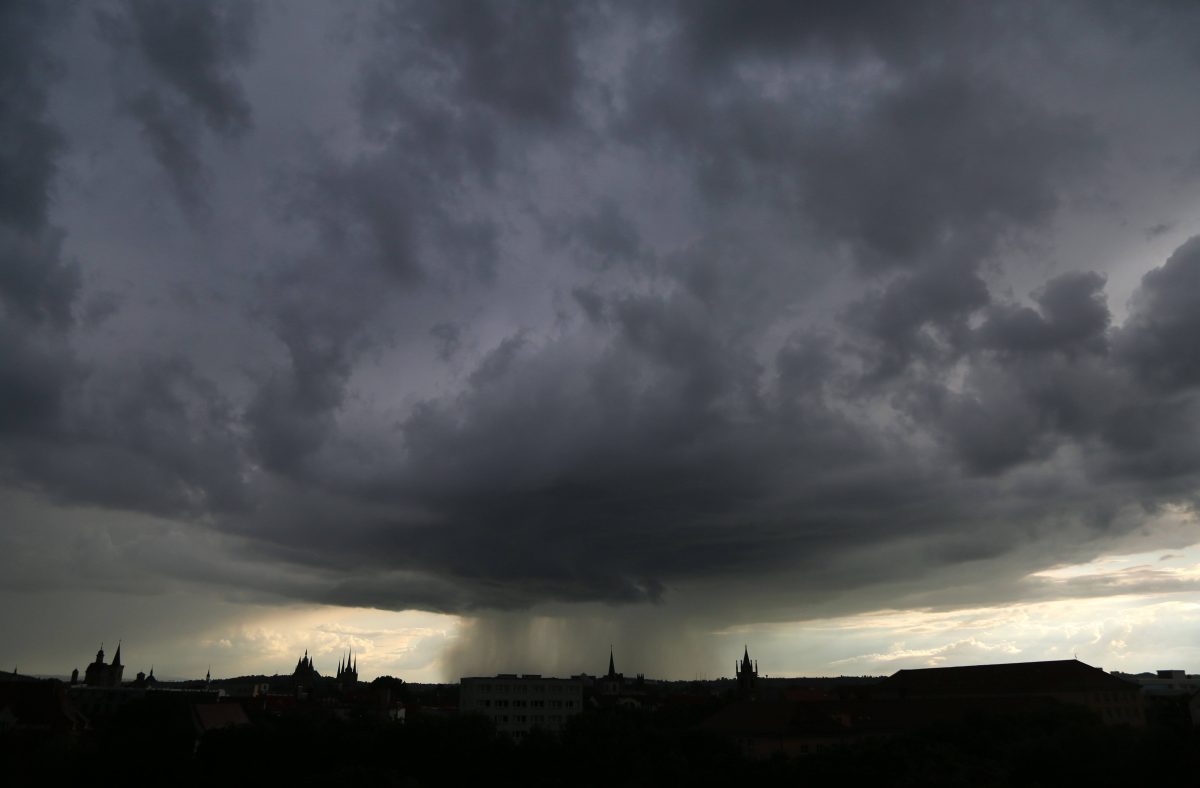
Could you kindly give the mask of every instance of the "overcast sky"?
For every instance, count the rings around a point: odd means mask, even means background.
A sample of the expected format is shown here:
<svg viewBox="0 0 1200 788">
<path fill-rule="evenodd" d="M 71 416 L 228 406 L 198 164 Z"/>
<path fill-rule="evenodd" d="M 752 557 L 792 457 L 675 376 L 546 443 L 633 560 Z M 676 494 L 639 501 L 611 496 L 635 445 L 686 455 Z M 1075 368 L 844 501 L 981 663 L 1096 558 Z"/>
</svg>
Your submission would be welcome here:
<svg viewBox="0 0 1200 788">
<path fill-rule="evenodd" d="M 745 642 L 768 674 L 890 673 L 898 667 L 1072 657 L 1111 669 L 1200 668 L 1200 344 L 1200 6 L 1187 2 L 261 2 L 136 2 L 4 3 L 0 23 L 0 668 L 63 675 L 122 638 L 129 667 L 172 676 L 287 671 L 306 647 L 327 673 L 349 645 L 361 652 L 361 673 L 429 680 L 490 671 L 601 672 L 613 643 L 621 670 L 671 678 L 726 675 Z"/>
</svg>

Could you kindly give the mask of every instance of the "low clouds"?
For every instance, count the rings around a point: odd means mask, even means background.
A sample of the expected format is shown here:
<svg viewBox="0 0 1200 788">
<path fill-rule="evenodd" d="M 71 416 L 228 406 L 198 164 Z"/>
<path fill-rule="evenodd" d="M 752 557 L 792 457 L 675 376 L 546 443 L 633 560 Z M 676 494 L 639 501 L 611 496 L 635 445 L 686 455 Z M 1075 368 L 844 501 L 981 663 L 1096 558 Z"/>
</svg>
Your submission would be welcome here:
<svg viewBox="0 0 1200 788">
<path fill-rule="evenodd" d="M 1200 237 L 1181 207 L 1197 197 L 1168 172 L 1178 210 L 1138 214 L 1140 195 L 1166 187 L 1148 173 L 1135 187 L 1116 176 L 1153 141 L 1165 161 L 1193 150 L 1184 108 L 1133 136 L 1113 118 L 1093 62 L 1107 46 L 1148 74 L 1157 67 L 1108 14 L 1072 4 L 1053 18 L 919 3 L 859 9 L 711 3 L 636 9 L 600 4 L 418 3 L 363 9 L 289 47 L 279 9 L 241 4 L 125 2 L 88 14 L 10 9 L 6 70 L 0 211 L 0 479 L 44 502 L 171 518 L 179 536 L 239 551 L 262 571 L 252 593 L 307 602 L 480 615 L 461 643 L 554 639 L 521 616 L 552 608 L 555 621 L 595 609 L 657 611 L 660 631 L 853 612 L 901 597 L 948 605 L 956 597 L 1040 594 L 1019 579 L 1056 561 L 1084 560 L 1137 531 L 1167 506 L 1192 507 L 1199 462 L 1195 292 L 1200 292 Z M 1094 234 L 1124 226 L 1141 250 L 1150 224 L 1180 235 L 1178 249 L 1161 259 L 1096 256 Z M 94 124 L 67 110 L 90 82 L 57 64 L 68 46 L 113 70 Z M 245 578 L 212 562 L 169 570 L 230 594 Z M 176 295 L 186 286 L 188 332 L 179 330 Z M 157 210 L 164 198 L 183 206 L 187 222 Z M 1033 85 L 1019 59 L 1055 77 Z M 129 160 L 96 167 L 92 150 Z M 1156 46 L 1183 46 L 1156 27 Z"/>
</svg>

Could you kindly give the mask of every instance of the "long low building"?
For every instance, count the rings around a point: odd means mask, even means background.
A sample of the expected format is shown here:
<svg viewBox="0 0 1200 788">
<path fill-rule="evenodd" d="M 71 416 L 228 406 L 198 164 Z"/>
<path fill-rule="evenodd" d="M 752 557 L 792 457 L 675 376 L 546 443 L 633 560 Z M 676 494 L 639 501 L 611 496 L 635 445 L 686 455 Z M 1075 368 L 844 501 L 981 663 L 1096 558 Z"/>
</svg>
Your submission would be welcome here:
<svg viewBox="0 0 1200 788">
<path fill-rule="evenodd" d="M 583 683 L 573 679 L 545 678 L 539 675 L 500 674 L 494 677 L 465 677 L 460 680 L 460 712 L 466 714 L 480 714 L 492 720 L 498 730 L 518 738 L 536 728 L 551 731 L 559 731 L 569 718 L 581 712 L 583 699 Z"/>
<path fill-rule="evenodd" d="M 874 686 L 872 693 L 875 697 L 904 699 L 935 698 L 967 699 L 985 708 L 988 700 L 1021 697 L 1042 697 L 1090 708 L 1105 724 L 1144 727 L 1146 720 L 1140 686 L 1076 660 L 1050 661 L 902 670 Z"/>
</svg>

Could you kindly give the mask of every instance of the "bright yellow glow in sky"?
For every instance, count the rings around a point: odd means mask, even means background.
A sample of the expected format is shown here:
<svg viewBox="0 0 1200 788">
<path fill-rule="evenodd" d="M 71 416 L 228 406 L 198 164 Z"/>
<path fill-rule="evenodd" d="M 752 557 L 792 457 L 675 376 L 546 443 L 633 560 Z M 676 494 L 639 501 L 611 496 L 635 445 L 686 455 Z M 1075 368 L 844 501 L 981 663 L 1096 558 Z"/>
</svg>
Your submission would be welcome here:
<svg viewBox="0 0 1200 788">
<path fill-rule="evenodd" d="M 200 638 L 197 648 L 223 666 L 222 675 L 256 672 L 273 673 L 291 673 L 296 661 L 306 650 L 322 675 L 334 675 L 340 657 L 351 648 L 356 656 L 361 679 L 368 680 L 380 675 L 391 675 L 418 682 L 431 682 L 442 680 L 440 659 L 443 650 L 457 635 L 460 624 L 458 617 L 419 611 L 394 612 L 359 608 L 322 606 L 281 612 L 274 611 L 227 626 L 214 627 Z"/>
</svg>

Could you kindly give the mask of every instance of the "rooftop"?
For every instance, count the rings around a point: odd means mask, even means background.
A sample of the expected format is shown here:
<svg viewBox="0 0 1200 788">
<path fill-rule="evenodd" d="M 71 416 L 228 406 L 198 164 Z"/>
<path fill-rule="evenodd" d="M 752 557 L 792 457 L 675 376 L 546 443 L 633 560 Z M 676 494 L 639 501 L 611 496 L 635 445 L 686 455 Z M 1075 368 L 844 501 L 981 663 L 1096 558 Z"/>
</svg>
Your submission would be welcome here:
<svg viewBox="0 0 1200 788">
<path fill-rule="evenodd" d="M 1137 691 L 1137 685 L 1076 660 L 1049 661 L 901 670 L 877 685 L 879 690 L 932 695 L 1052 693 L 1063 692 L 1110 691 Z"/>
</svg>

